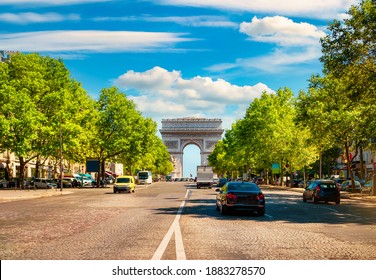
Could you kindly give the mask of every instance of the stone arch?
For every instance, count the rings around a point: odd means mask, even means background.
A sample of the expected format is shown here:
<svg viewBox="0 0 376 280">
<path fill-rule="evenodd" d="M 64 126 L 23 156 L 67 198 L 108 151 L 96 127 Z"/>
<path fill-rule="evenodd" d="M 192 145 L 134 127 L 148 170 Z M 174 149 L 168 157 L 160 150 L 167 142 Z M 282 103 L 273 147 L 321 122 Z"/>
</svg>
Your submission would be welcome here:
<svg viewBox="0 0 376 280">
<path fill-rule="evenodd" d="M 182 163 L 183 158 L 183 151 L 186 146 L 193 144 L 199 147 L 201 158 L 201 165 L 208 165 L 208 155 L 212 152 L 217 141 L 221 139 L 224 130 L 221 127 L 222 123 L 222 119 L 192 118 L 179 118 L 175 119 L 162 119 L 162 127 L 160 131 L 162 139 L 168 150 L 172 158 L 174 166 L 174 170 L 171 175 L 174 177 L 183 177 L 183 171 Z"/>
</svg>

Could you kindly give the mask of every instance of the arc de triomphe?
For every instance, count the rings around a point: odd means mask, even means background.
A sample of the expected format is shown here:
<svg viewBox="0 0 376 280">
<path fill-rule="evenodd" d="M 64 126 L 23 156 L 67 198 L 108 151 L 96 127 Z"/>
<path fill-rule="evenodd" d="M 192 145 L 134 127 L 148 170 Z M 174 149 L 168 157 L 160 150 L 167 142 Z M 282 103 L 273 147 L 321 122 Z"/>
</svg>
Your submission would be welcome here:
<svg viewBox="0 0 376 280">
<path fill-rule="evenodd" d="M 183 150 L 188 145 L 193 144 L 199 147 L 201 156 L 201 165 L 208 165 L 208 155 L 212 152 L 217 141 L 221 139 L 224 130 L 222 128 L 222 119 L 193 118 L 179 118 L 175 119 L 162 119 L 162 127 L 160 131 L 163 141 L 172 157 L 175 170 L 171 173 L 173 177 L 183 177 Z"/>
</svg>

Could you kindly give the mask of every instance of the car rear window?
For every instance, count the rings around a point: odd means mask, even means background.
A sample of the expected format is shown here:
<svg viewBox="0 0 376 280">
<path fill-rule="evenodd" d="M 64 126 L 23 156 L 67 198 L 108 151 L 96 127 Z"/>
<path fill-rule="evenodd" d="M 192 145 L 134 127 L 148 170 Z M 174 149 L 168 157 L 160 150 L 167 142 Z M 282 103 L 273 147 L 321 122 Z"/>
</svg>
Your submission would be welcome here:
<svg viewBox="0 0 376 280">
<path fill-rule="evenodd" d="M 117 183 L 130 183 L 130 178 L 117 178 Z"/>
<path fill-rule="evenodd" d="M 228 190 L 243 190 L 256 191 L 260 191 L 259 187 L 255 184 L 245 183 L 229 183 L 228 186 Z"/>
<path fill-rule="evenodd" d="M 320 183 L 320 187 L 323 189 L 335 189 L 336 187 L 336 185 L 332 183 Z"/>
</svg>

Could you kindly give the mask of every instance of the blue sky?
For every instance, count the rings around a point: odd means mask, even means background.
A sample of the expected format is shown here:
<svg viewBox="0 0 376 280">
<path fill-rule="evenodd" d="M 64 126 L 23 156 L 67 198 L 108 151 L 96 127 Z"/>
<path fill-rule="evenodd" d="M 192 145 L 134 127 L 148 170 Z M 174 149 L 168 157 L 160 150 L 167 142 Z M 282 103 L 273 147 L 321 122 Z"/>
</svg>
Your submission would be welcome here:
<svg viewBox="0 0 376 280">
<path fill-rule="evenodd" d="M 38 0 L 0 0 L 0 49 L 27 52 L 34 52 L 63 59 L 73 78 L 79 81 L 93 98 L 97 98 L 101 89 L 115 85 L 137 104 L 138 109 L 147 117 L 152 117 L 160 127 L 162 118 L 198 117 L 222 118 L 224 129 L 230 128 L 235 119 L 242 118 L 245 111 L 254 98 L 259 97 L 263 91 L 272 92 L 281 87 L 289 87 L 297 94 L 299 90 L 306 90 L 310 76 L 321 71 L 319 60 L 321 53 L 319 39 L 326 34 L 326 26 L 334 19 L 342 19 L 350 6 L 360 1 L 354 0 L 230 0 Z M 195 147 L 188 147 L 185 151 L 185 176 L 193 172 L 199 156 Z"/>
</svg>

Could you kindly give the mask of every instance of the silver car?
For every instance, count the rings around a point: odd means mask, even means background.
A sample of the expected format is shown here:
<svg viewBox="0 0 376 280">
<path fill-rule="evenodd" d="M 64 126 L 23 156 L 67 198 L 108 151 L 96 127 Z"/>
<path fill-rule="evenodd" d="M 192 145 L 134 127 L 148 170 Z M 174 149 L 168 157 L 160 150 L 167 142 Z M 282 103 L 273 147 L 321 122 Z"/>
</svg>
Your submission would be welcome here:
<svg viewBox="0 0 376 280">
<path fill-rule="evenodd" d="M 35 188 L 46 189 L 56 188 L 57 186 L 57 184 L 51 180 L 50 179 L 40 178 L 35 178 L 33 182 Z"/>
</svg>

